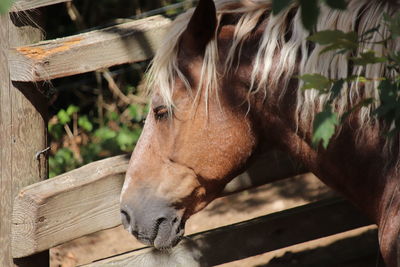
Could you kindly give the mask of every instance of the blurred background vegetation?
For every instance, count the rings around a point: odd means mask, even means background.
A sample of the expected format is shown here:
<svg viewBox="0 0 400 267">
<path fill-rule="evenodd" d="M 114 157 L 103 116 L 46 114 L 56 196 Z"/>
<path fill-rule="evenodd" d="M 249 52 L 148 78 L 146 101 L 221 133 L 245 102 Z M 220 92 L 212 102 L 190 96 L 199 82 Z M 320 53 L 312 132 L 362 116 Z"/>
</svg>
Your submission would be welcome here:
<svg viewBox="0 0 400 267">
<path fill-rule="evenodd" d="M 49 96 L 50 117 L 48 127 L 50 138 L 49 177 L 52 177 L 93 161 L 115 155 L 132 151 L 140 135 L 145 117 L 148 111 L 147 101 L 141 83 L 145 71 L 149 62 L 142 62 L 133 64 L 119 66 L 90 73 L 53 80 L 49 86 Z M 100 28 L 140 17 L 148 16 L 148 11 L 154 10 L 158 13 L 172 17 L 192 6 L 191 1 L 175 0 L 78 0 L 64 4 L 54 5 L 43 10 L 44 14 L 44 28 L 47 40 L 83 32 L 96 27 Z"/>
</svg>

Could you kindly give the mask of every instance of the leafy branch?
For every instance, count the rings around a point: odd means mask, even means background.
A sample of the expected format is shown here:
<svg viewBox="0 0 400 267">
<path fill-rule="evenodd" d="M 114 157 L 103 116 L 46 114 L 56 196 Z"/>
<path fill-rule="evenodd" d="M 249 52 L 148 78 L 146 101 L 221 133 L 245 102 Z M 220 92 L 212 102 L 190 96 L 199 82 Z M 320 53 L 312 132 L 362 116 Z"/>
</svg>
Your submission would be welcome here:
<svg viewBox="0 0 400 267">
<path fill-rule="evenodd" d="M 329 30 L 317 32 L 308 37 L 307 40 L 314 42 L 325 47 L 319 52 L 322 54 L 331 51 L 336 51 L 335 55 L 347 53 L 349 55 L 354 54 L 362 43 L 371 43 L 372 33 L 378 33 L 383 39 L 373 43 L 384 47 L 384 55 L 378 57 L 373 50 L 361 52 L 358 56 L 349 56 L 348 59 L 354 66 L 360 66 L 365 67 L 371 64 L 380 64 L 385 63 L 385 67 L 395 74 L 393 78 L 385 77 L 377 78 L 380 82 L 378 89 L 379 93 L 379 100 L 380 105 L 372 111 L 372 115 L 385 122 L 389 129 L 387 133 L 388 138 L 400 132 L 400 51 L 389 51 L 386 43 L 390 40 L 394 40 L 400 36 L 400 11 L 392 17 L 384 14 L 384 22 L 388 28 L 390 33 L 389 37 L 385 39 L 380 32 L 380 27 L 376 27 L 369 30 L 359 36 L 354 32 L 350 32 L 346 33 L 339 30 Z M 334 112 L 333 101 L 339 96 L 345 82 L 351 82 L 355 81 L 364 83 L 378 80 L 359 76 L 352 76 L 345 78 L 333 80 L 320 74 L 304 74 L 298 78 L 303 81 L 303 90 L 307 90 L 311 89 L 318 90 L 319 94 L 331 94 L 322 111 L 316 114 L 313 125 L 313 132 L 312 143 L 314 147 L 318 147 L 321 143 L 323 148 L 327 148 L 336 128 L 345 121 L 350 114 L 379 101 L 377 99 L 369 98 L 364 99 L 347 111 L 340 117 L 338 113 Z"/>
<path fill-rule="evenodd" d="M 311 31 L 315 25 L 318 19 L 320 12 L 320 3 L 322 2 L 331 8 L 341 10 L 345 10 L 347 6 L 346 0 L 272 0 L 272 11 L 274 15 L 278 14 L 282 11 L 290 6 L 291 4 L 296 3 L 300 6 L 301 12 L 301 19 L 303 24 L 305 28 Z"/>
</svg>

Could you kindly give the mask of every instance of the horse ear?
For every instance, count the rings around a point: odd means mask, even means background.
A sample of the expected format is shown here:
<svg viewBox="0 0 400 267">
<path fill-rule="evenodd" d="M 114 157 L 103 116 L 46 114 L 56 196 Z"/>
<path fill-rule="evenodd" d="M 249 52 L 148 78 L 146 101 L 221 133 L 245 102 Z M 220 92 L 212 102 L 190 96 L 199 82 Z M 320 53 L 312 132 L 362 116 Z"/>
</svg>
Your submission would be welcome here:
<svg viewBox="0 0 400 267">
<path fill-rule="evenodd" d="M 213 0 L 200 0 L 191 18 L 185 31 L 183 32 L 181 42 L 182 49 L 200 54 L 203 54 L 206 46 L 210 40 L 214 37 L 217 25 L 216 10 L 215 5 Z"/>
</svg>

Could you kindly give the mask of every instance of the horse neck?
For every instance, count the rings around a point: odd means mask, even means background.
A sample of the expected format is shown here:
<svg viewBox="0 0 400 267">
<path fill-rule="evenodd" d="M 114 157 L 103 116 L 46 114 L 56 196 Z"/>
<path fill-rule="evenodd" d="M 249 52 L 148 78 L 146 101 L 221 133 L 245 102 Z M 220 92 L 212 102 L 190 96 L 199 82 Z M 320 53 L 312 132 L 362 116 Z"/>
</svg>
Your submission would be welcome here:
<svg viewBox="0 0 400 267">
<path fill-rule="evenodd" d="M 320 148 L 316 151 L 310 144 L 311 129 L 303 125 L 297 125 L 295 110 L 293 106 L 293 95 L 288 95 L 280 101 L 276 96 L 280 94 L 271 92 L 267 97 L 264 103 L 260 105 L 263 96 L 253 98 L 252 108 L 254 108 L 252 114 L 259 115 L 257 123 L 263 128 L 261 142 L 267 143 L 266 147 L 285 151 L 297 161 L 302 164 L 322 180 L 326 184 L 340 193 L 361 209 L 369 218 L 379 225 L 379 238 L 384 257 L 391 262 L 394 258 L 397 236 L 399 236 L 400 220 L 398 213 L 400 209 L 400 189 L 398 172 L 395 167 L 384 168 L 385 160 L 382 156 L 382 144 L 378 135 L 373 131 L 360 139 L 351 124 L 345 125 L 332 141 L 326 150 Z M 288 94 L 293 91 L 289 87 Z"/>
<path fill-rule="evenodd" d="M 390 197 L 392 190 L 391 181 L 397 178 L 395 167 L 384 169 L 387 160 L 382 155 L 383 148 L 381 134 L 375 128 L 360 137 L 358 132 L 354 130 L 354 122 L 345 124 L 326 150 L 321 148 L 316 151 L 311 145 L 311 122 L 307 124 L 299 123 L 296 109 L 298 85 L 296 79 L 292 79 L 289 83 L 282 83 L 270 88 L 266 88 L 266 92 L 262 90 L 250 98 L 250 111 L 257 124 L 263 129 L 262 139 L 267 143 L 267 147 L 274 143 L 276 148 L 287 152 L 314 173 L 325 183 L 344 195 L 368 214 L 370 218 L 379 223 L 384 216 L 386 203 L 390 202 Z M 246 40 L 241 48 L 240 67 L 235 72 L 224 79 L 227 86 L 223 86 L 230 90 L 233 84 L 246 84 L 247 87 L 237 87 L 235 93 L 239 91 L 245 103 L 248 99 L 248 92 L 250 88 L 254 60 L 265 25 L 261 22 L 252 37 Z M 231 45 L 231 39 L 233 35 L 234 27 L 220 25 L 221 29 L 218 40 L 220 59 L 228 57 L 226 53 Z M 277 66 L 279 62 L 273 62 L 271 66 Z M 271 59 L 276 61 L 278 57 Z M 236 67 L 236 62 L 232 65 Z M 287 86 L 287 90 L 282 91 Z"/>
<path fill-rule="evenodd" d="M 397 183 L 397 175 L 395 167 L 383 168 L 386 164 L 385 159 L 382 155 L 382 142 L 378 131 L 373 129 L 368 133 L 360 136 L 358 132 L 354 130 L 354 123 L 350 122 L 344 125 L 326 150 L 321 147 L 317 150 L 312 147 L 310 139 L 312 134 L 310 125 L 298 123 L 295 108 L 295 102 L 297 85 L 294 81 L 289 87 L 286 94 L 281 98 L 279 92 L 280 88 L 273 89 L 267 94 L 265 101 L 261 104 L 264 95 L 261 94 L 253 99 L 254 114 L 259 114 L 259 120 L 263 125 L 264 130 L 262 135 L 266 143 L 274 143 L 277 149 L 285 151 L 319 177 L 325 183 L 342 194 L 367 213 L 375 222 L 380 223 L 386 212 L 386 207 L 391 200 L 393 193 L 393 183 Z"/>
<path fill-rule="evenodd" d="M 400 221 L 398 214 L 400 207 L 400 201 L 399 174 L 395 166 L 386 168 L 388 159 L 383 154 L 383 144 L 381 134 L 377 129 L 366 125 L 365 133 L 360 136 L 356 119 L 349 120 L 336 135 L 326 150 L 321 148 L 315 150 L 311 144 L 312 129 L 310 124 L 299 123 L 296 107 L 298 85 L 296 79 L 292 79 L 289 84 L 283 83 L 271 88 L 266 88 L 267 92 L 261 91 L 250 97 L 250 114 L 254 119 L 254 123 L 260 130 L 260 145 L 269 149 L 275 148 L 286 152 L 320 178 L 323 182 L 343 195 L 361 209 L 375 222 L 381 227 L 379 236 L 382 250 L 386 259 L 394 259 L 394 243 L 399 233 Z M 240 95 L 249 95 L 254 57 L 258 48 L 259 40 L 265 25 L 260 24 L 254 35 L 246 41 L 241 50 L 240 67 L 236 73 L 226 79 L 227 84 L 246 84 L 247 88 L 236 88 Z M 224 37 L 219 39 L 221 58 L 227 58 L 224 52 L 231 45 L 230 41 L 232 29 L 227 27 L 221 30 L 220 35 Z M 284 95 L 281 91 L 287 86 Z M 245 96 L 243 102 L 249 100 Z M 277 66 L 274 62 L 271 66 Z"/>
</svg>

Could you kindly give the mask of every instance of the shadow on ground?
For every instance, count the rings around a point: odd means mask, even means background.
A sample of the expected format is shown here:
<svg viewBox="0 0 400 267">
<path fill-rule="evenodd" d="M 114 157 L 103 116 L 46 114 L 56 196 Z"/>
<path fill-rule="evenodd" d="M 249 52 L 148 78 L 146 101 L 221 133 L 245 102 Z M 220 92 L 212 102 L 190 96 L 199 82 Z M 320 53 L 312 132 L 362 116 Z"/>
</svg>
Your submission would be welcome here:
<svg viewBox="0 0 400 267">
<path fill-rule="evenodd" d="M 256 267 L 315 267 L 379 267 L 384 267 L 384 263 L 379 253 L 377 234 L 377 230 L 370 230 L 360 235 L 336 241 L 329 245 L 301 251 L 296 253 L 290 252 L 286 252 L 283 256 L 273 258 L 267 264 L 256 265 Z"/>
<path fill-rule="evenodd" d="M 235 194 L 214 204 L 212 209 L 206 211 L 211 215 L 222 214 L 233 210 L 237 211 L 241 211 L 245 210 L 251 212 L 267 204 L 279 206 L 282 200 L 294 201 L 314 201 L 338 195 L 332 191 L 321 183 L 311 182 L 317 178 L 309 173 L 307 174 L 301 175 L 255 188 L 249 190 L 241 194 Z"/>
</svg>

